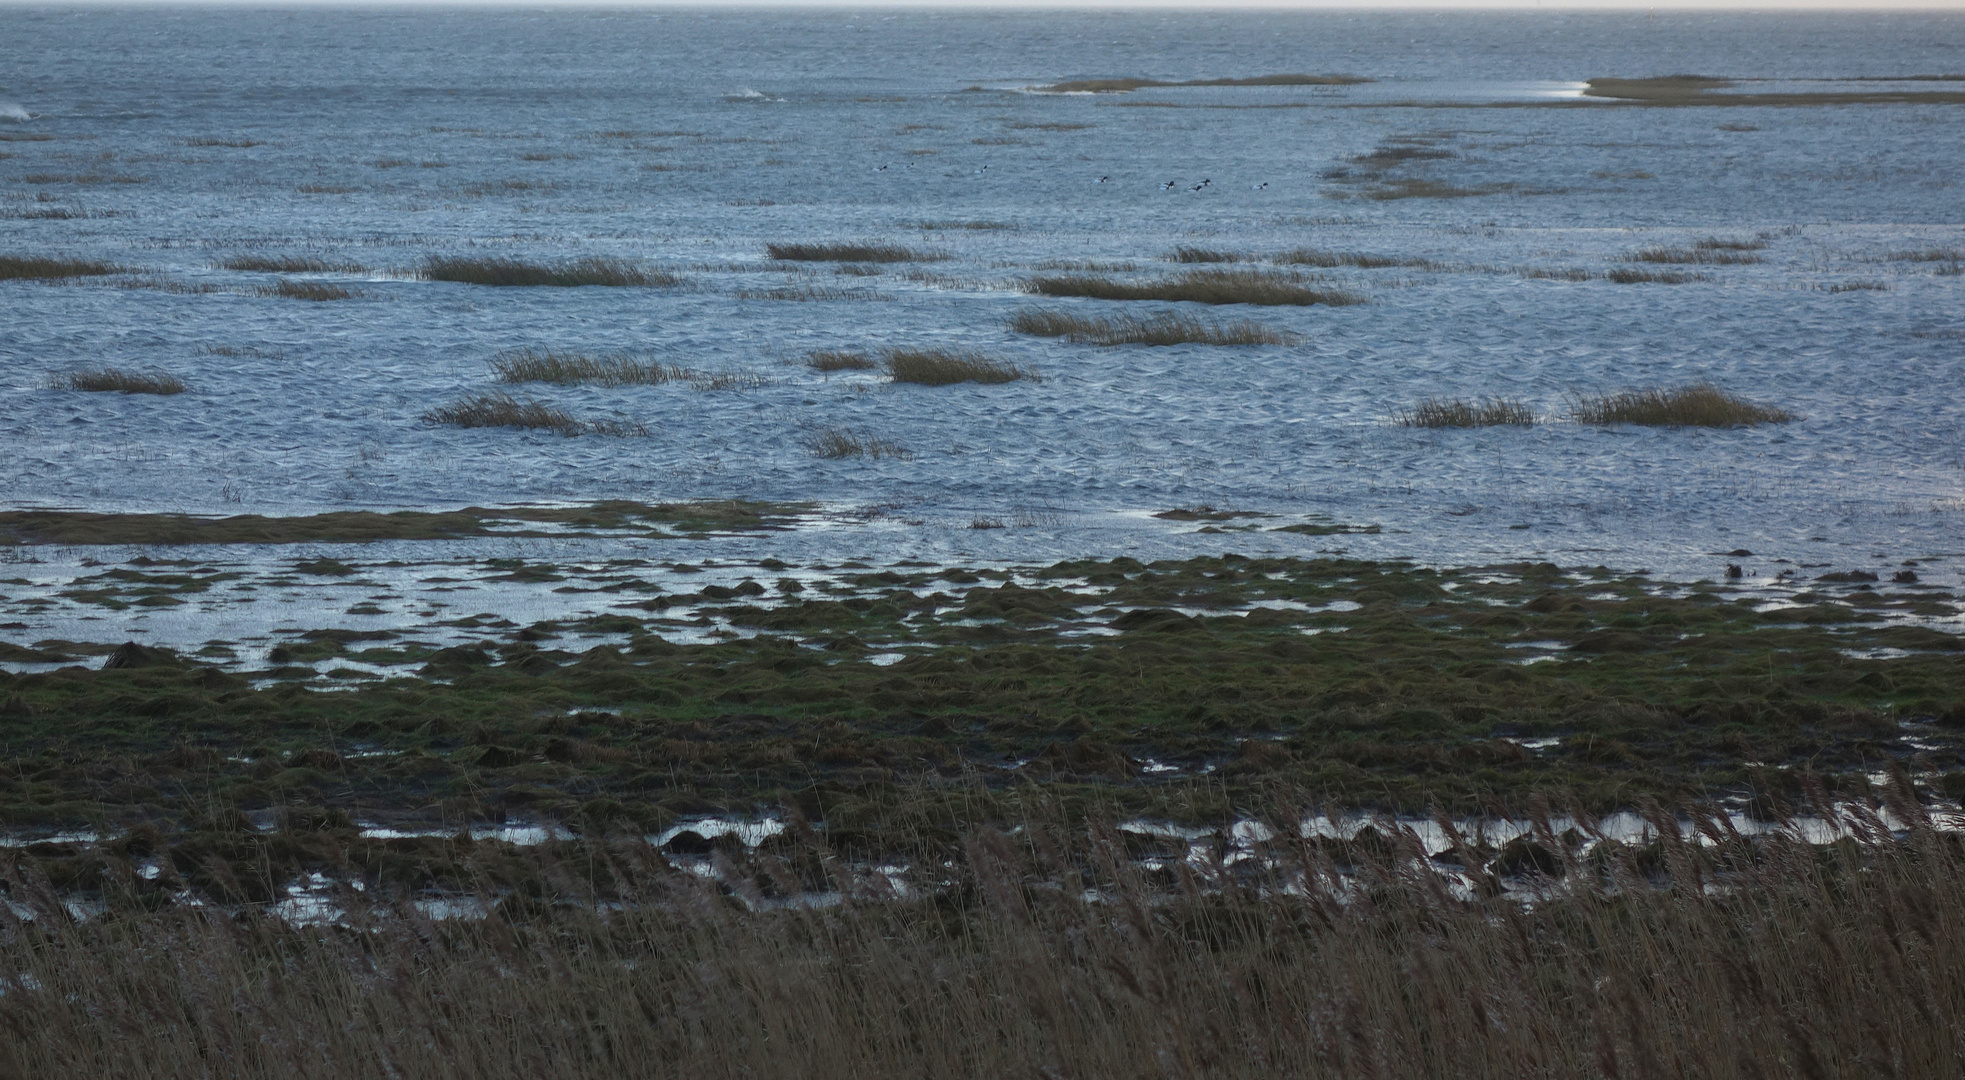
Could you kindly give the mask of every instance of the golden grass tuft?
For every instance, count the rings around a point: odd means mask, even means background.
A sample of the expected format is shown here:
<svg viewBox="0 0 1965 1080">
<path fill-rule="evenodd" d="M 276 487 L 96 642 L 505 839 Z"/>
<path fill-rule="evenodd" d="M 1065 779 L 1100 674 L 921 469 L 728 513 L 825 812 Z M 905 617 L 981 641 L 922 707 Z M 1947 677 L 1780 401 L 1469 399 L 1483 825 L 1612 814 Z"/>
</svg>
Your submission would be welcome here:
<svg viewBox="0 0 1965 1080">
<path fill-rule="evenodd" d="M 363 294 L 335 284 L 320 282 L 298 282 L 282 278 L 275 285 L 258 287 L 255 291 L 259 296 L 286 298 L 320 302 L 356 298 Z"/>
<path fill-rule="evenodd" d="M 679 366 L 623 354 L 592 356 L 585 354 L 521 348 L 500 353 L 492 358 L 491 363 L 500 381 L 508 383 L 542 382 L 569 385 L 589 384 L 610 387 L 629 385 L 653 385 L 692 379 L 695 374 Z"/>
<path fill-rule="evenodd" d="M 839 426 L 821 428 L 809 434 L 804 441 L 808 451 L 818 457 L 830 459 L 863 458 L 911 461 L 915 456 L 913 452 L 892 441 L 864 431 Z"/>
<path fill-rule="evenodd" d="M 621 436 L 646 436 L 648 429 L 636 423 L 613 420 L 581 421 L 563 410 L 529 398 L 522 401 L 500 391 L 471 395 L 450 404 L 433 409 L 422 417 L 426 421 L 465 428 L 506 427 L 547 430 L 570 437 L 586 433 Z"/>
<path fill-rule="evenodd" d="M 681 279 L 666 272 L 644 268 L 622 260 L 594 257 L 558 264 L 533 263 L 511 258 L 469 257 L 440 257 L 428 259 L 418 275 L 425 280 L 457 282 L 476 285 L 518 287 L 571 287 L 594 286 L 637 287 L 666 287 L 678 285 Z"/>
<path fill-rule="evenodd" d="M 975 352 L 937 349 L 890 349 L 885 356 L 886 369 L 893 381 L 932 386 L 941 386 L 967 382 L 999 384 L 1021 380 L 1042 381 L 1035 373 Z"/>
<path fill-rule="evenodd" d="M 810 353 L 806 365 L 813 370 L 826 373 L 841 371 L 873 370 L 879 365 L 864 353 L 847 351 L 821 350 Z"/>
<path fill-rule="evenodd" d="M 1524 402 L 1512 399 L 1490 398 L 1473 401 L 1457 398 L 1434 397 L 1423 400 L 1410 409 L 1399 410 L 1394 417 L 1395 423 L 1401 426 L 1423 428 L 1465 428 L 1495 426 L 1531 426 L 1535 421 L 1533 410 Z"/>
<path fill-rule="evenodd" d="M 1247 304 L 1265 306 L 1351 305 L 1365 303 L 1364 297 L 1343 290 L 1311 288 L 1295 276 L 1252 270 L 1194 270 L 1173 278 L 1133 283 L 1087 273 L 1035 277 L 1026 282 L 1026 291 L 1045 296 L 1117 300 L 1185 301 L 1212 304 Z"/>
<path fill-rule="evenodd" d="M 1075 342 L 1111 346 L 1131 344 L 1166 346 L 1191 343 L 1230 346 L 1291 345 L 1298 340 L 1297 335 L 1248 322 L 1221 323 L 1173 314 L 1163 314 L 1145 318 L 1125 316 L 1110 318 L 1086 317 L 1063 311 L 1041 309 L 1021 312 L 1012 319 L 1009 327 L 1015 332 L 1034 336 L 1059 337 Z"/>
<path fill-rule="evenodd" d="M 1575 399 L 1570 410 L 1570 418 L 1581 423 L 1602 425 L 1621 424 L 1673 427 L 1729 427 L 1792 422 L 1799 416 L 1782 408 L 1755 404 L 1731 395 L 1711 385 L 1702 383 L 1674 389 L 1651 388 Z"/>
<path fill-rule="evenodd" d="M 45 257 L 0 256 L 0 280 L 42 280 L 74 277 L 111 275 L 127 272 L 126 268 L 101 261 Z"/>
<path fill-rule="evenodd" d="M 859 263 L 890 263 L 946 260 L 949 256 L 937 251 L 874 243 L 767 243 L 767 251 L 772 259 L 791 261 L 825 261 Z"/>
<path fill-rule="evenodd" d="M 161 372 L 147 374 L 106 367 L 58 375 L 53 383 L 57 388 L 93 392 L 119 392 L 127 394 L 148 394 L 164 396 L 179 394 L 186 390 L 185 384 L 174 376 Z"/>
</svg>

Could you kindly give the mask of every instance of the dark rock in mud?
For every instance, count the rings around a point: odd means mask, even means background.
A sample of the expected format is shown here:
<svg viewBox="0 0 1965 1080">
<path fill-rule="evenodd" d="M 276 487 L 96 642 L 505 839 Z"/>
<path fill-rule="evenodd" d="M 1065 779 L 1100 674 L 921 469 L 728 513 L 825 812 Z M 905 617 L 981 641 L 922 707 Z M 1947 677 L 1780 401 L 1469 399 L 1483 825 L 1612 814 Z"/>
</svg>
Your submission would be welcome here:
<svg viewBox="0 0 1965 1080">
<path fill-rule="evenodd" d="M 118 647 L 104 663 L 103 670 L 182 666 L 183 662 L 176 654 L 167 649 L 149 647 L 130 641 Z"/>
<path fill-rule="evenodd" d="M 1123 631 L 1134 632 L 1171 633 L 1197 629 L 1200 625 L 1200 620 L 1171 610 L 1154 608 L 1126 612 L 1110 623 L 1113 628 Z"/>
<path fill-rule="evenodd" d="M 1880 579 L 1876 573 L 1863 570 L 1853 570 L 1845 572 L 1838 572 L 1821 575 L 1815 580 L 1826 582 L 1855 583 L 1860 582 L 1876 582 Z"/>
</svg>

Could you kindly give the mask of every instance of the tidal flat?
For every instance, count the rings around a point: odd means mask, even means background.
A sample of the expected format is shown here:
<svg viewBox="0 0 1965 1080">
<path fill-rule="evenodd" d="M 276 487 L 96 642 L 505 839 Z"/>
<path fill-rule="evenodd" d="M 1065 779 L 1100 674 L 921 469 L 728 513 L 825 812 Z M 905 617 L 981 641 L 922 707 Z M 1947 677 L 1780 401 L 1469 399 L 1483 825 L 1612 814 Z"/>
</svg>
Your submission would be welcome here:
<svg viewBox="0 0 1965 1080">
<path fill-rule="evenodd" d="M 0 1074 L 302 1076 L 1560 1077 L 1949 1076 L 1965 1029 L 1965 407 L 1960 17 L 1952 13 L 1519 13 L 11 9 L 0 20 L 17 59 L 0 101 Z"/>
</svg>

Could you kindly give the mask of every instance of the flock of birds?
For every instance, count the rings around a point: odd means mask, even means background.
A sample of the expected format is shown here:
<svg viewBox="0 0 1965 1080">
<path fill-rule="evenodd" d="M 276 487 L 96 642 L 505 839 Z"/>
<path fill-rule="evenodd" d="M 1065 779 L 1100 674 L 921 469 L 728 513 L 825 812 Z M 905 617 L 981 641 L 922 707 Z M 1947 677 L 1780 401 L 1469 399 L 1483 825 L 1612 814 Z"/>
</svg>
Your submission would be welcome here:
<svg viewBox="0 0 1965 1080">
<path fill-rule="evenodd" d="M 1198 193 L 1212 186 L 1213 182 L 1211 178 L 1205 178 L 1187 189 L 1191 192 Z M 1172 191 L 1181 186 L 1181 181 L 1170 179 L 1159 185 L 1161 191 Z M 989 168 L 989 164 L 983 164 L 972 171 L 975 176 L 984 176 Z M 1258 191 L 1266 189 L 1269 185 L 1267 181 L 1251 184 L 1250 190 Z M 1104 184 L 1112 180 L 1111 175 L 1101 175 L 1093 183 Z M 888 171 L 890 164 L 880 164 L 872 167 L 874 172 Z M 911 161 L 904 165 L 905 170 L 912 170 L 916 167 Z"/>
</svg>

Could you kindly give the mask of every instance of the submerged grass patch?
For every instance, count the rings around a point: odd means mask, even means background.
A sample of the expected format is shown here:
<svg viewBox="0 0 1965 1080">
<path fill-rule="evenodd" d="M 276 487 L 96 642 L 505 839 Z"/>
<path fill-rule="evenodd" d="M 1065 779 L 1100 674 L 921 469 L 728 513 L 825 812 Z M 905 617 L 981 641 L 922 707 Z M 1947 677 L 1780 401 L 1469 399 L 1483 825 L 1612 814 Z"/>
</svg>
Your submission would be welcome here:
<svg viewBox="0 0 1965 1080">
<path fill-rule="evenodd" d="M 1606 280 L 1621 284 L 1645 283 L 1678 284 L 1710 280 L 1708 275 L 1685 271 L 1663 270 L 1652 270 L 1639 267 L 1617 267 L 1608 271 L 1604 276 Z"/>
<path fill-rule="evenodd" d="M 1299 265 L 1327 268 L 1351 267 L 1365 269 L 1400 267 L 1437 268 L 1439 264 L 1423 259 L 1386 256 L 1360 252 L 1345 252 L 1303 248 L 1297 248 L 1272 257 L 1269 261 L 1281 265 Z"/>
<path fill-rule="evenodd" d="M 1398 410 L 1393 419 L 1400 426 L 1426 428 L 1462 428 L 1513 425 L 1528 426 L 1534 424 L 1534 412 L 1527 403 L 1514 399 L 1488 398 L 1473 401 L 1457 398 L 1434 397 L 1423 400 L 1410 409 Z"/>
<path fill-rule="evenodd" d="M 852 351 L 821 350 L 810 353 L 805 365 L 816 371 L 827 373 L 842 371 L 872 370 L 879 366 L 874 360 L 863 353 Z"/>
<path fill-rule="evenodd" d="M 830 459 L 869 458 L 876 460 L 887 458 L 903 461 L 913 461 L 915 454 L 894 441 L 875 435 L 863 429 L 858 430 L 842 426 L 823 427 L 809 434 L 804 441 L 809 452 L 818 457 Z"/>
<path fill-rule="evenodd" d="M 1786 409 L 1755 404 L 1729 394 L 1710 384 L 1696 384 L 1674 389 L 1644 389 L 1575 399 L 1569 415 L 1577 422 L 1602 425 L 1619 424 L 1676 427 L 1727 427 L 1790 422 L 1799 418 Z"/>
<path fill-rule="evenodd" d="M 1020 312 L 1010 321 L 1012 331 L 1035 336 L 1060 337 L 1071 341 L 1110 346 L 1133 344 L 1167 346 L 1190 343 L 1231 346 L 1287 345 L 1296 342 L 1298 336 L 1250 322 L 1223 323 L 1170 313 L 1147 317 L 1120 316 L 1111 318 L 1087 317 L 1063 311 L 1042 309 Z"/>
<path fill-rule="evenodd" d="M 271 286 L 262 286 L 255 290 L 256 295 L 313 301 L 334 301 L 360 297 L 362 293 L 338 285 L 322 282 L 299 282 L 283 279 Z"/>
<path fill-rule="evenodd" d="M 1592 78 L 1582 94 L 1650 106 L 1788 106 L 1882 104 L 1965 104 L 1965 91 L 1942 90 L 1928 91 L 1879 90 L 1875 91 L 1794 91 L 1765 93 L 1743 92 L 1714 93 L 1761 80 L 1718 78 L 1694 75 L 1676 75 L 1650 78 Z"/>
<path fill-rule="evenodd" d="M 589 384 L 610 387 L 629 385 L 655 385 L 691 379 L 695 373 L 676 365 L 624 354 L 600 356 L 524 348 L 501 353 L 493 357 L 491 363 L 500 381 L 510 383 L 541 382 L 572 385 Z"/>
<path fill-rule="evenodd" d="M 1731 246 L 1742 242 L 1706 240 L 1689 247 L 1652 246 L 1641 249 L 1627 256 L 1629 261 L 1660 264 L 1685 265 L 1730 265 L 1759 263 L 1763 259 L 1753 252 L 1757 249 Z"/>
<path fill-rule="evenodd" d="M 1041 276 L 1028 280 L 1025 290 L 1038 295 L 1124 301 L 1131 300 L 1187 301 L 1211 304 L 1248 304 L 1264 306 L 1306 306 L 1319 304 L 1338 306 L 1365 303 L 1364 297 L 1344 290 L 1310 287 L 1294 276 L 1253 270 L 1193 270 L 1177 277 L 1152 281 L 1128 281 L 1088 274 Z"/>
<path fill-rule="evenodd" d="M 788 261 L 824 261 L 858 263 L 887 263 L 947 260 L 947 254 L 939 251 L 868 242 L 864 243 L 767 243 L 767 252 L 771 258 Z"/>
<path fill-rule="evenodd" d="M 885 354 L 885 367 L 893 381 L 931 386 L 940 386 L 967 382 L 998 384 L 1021 380 L 1042 381 L 1035 373 L 976 352 L 955 350 L 895 348 Z"/>
<path fill-rule="evenodd" d="M 162 372 L 144 373 L 106 367 L 98 369 L 69 373 L 55 377 L 55 384 L 58 388 L 92 392 L 119 392 L 127 394 L 148 394 L 166 396 L 182 393 L 186 390 L 185 384 L 174 376 Z"/>
<path fill-rule="evenodd" d="M 529 398 L 520 400 L 500 391 L 472 395 L 425 413 L 423 419 L 429 422 L 467 428 L 505 427 L 552 431 L 567 436 L 590 434 L 618 436 L 644 436 L 648 434 L 646 427 L 636 423 L 609 419 L 582 421 L 561 409 Z"/>
<path fill-rule="evenodd" d="M 336 262 L 313 256 L 273 256 L 249 255 L 226 258 L 217 264 L 219 268 L 245 272 L 280 273 L 336 273 L 359 274 L 368 272 L 368 268 L 359 264 L 344 261 Z"/>
<path fill-rule="evenodd" d="M 680 284 L 682 279 L 672 274 L 639 266 L 624 260 L 596 257 L 555 264 L 534 263 L 512 258 L 464 257 L 443 257 L 429 259 L 418 274 L 423 280 L 456 282 L 489 286 L 526 287 L 570 287 L 593 286 L 638 287 L 668 287 Z"/>
<path fill-rule="evenodd" d="M 49 257 L 21 256 L 0 256 L 0 280 L 39 280 L 111 275 L 127 272 L 126 268 L 102 261 Z"/>
</svg>

